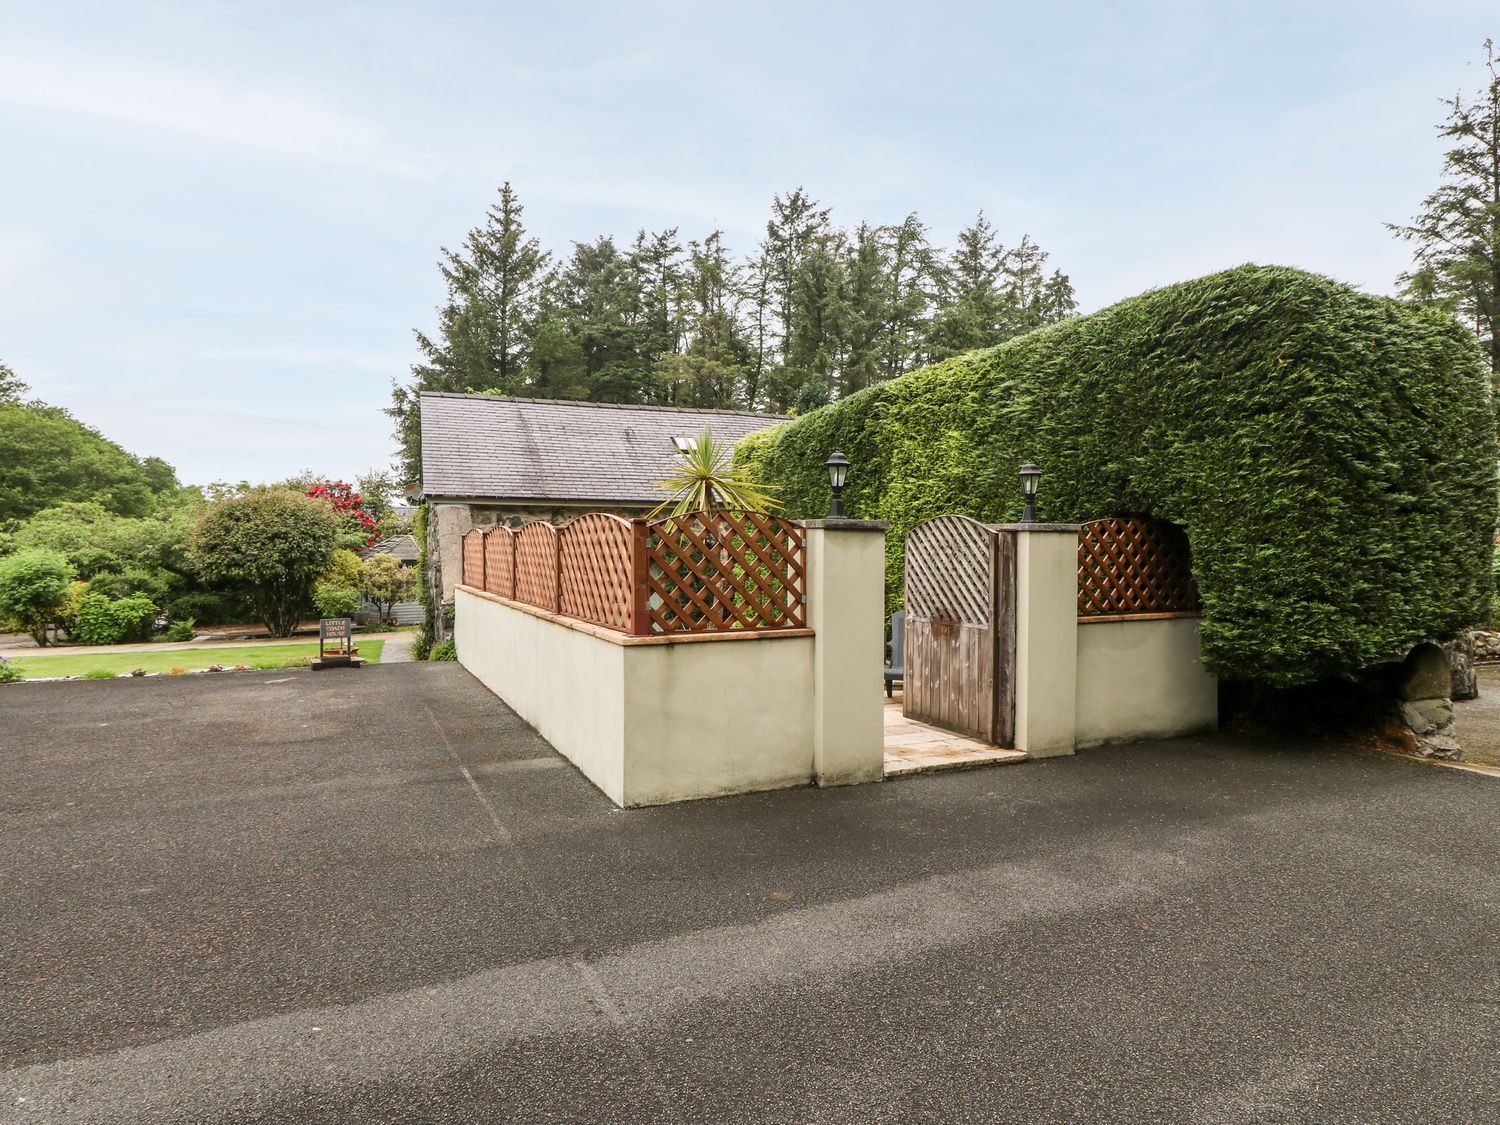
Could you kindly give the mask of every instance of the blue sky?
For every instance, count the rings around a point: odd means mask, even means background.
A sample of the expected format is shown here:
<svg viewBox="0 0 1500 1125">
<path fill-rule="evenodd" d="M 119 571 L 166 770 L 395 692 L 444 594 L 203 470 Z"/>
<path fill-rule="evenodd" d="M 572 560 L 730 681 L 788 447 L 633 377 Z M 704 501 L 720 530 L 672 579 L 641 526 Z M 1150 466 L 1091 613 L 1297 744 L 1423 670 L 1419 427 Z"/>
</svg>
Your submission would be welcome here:
<svg viewBox="0 0 1500 1125">
<path fill-rule="evenodd" d="M 983 207 L 1007 243 L 1029 232 L 1072 277 L 1085 311 L 1147 288 L 1249 260 L 1294 264 L 1387 292 L 1408 254 L 1380 225 L 1408 217 L 1437 179 L 1439 97 L 1476 86 L 1481 41 L 1500 32 L 1494 2 L 909 4 L 799 4 L 59 3 L 0 3 L 0 354 L 35 390 L 138 453 L 165 456 L 187 481 L 277 478 L 305 467 L 347 476 L 390 459 L 387 388 L 413 361 L 412 327 L 432 328 L 441 291 L 435 253 L 478 221 L 502 179 L 516 185 L 531 229 L 554 250 L 600 233 L 679 226 L 685 240 L 721 226 L 737 252 L 754 246 L 773 193 L 802 184 L 842 221 L 895 221 L 916 209 L 944 244 Z"/>
</svg>

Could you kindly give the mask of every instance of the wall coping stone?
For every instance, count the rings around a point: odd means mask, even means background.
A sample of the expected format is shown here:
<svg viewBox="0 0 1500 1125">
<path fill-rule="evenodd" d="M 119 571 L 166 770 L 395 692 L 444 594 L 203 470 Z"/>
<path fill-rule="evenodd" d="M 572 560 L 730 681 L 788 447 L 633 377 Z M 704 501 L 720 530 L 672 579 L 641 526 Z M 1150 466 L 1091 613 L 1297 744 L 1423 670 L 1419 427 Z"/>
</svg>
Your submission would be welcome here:
<svg viewBox="0 0 1500 1125">
<path fill-rule="evenodd" d="M 626 647 L 696 643 L 769 640 L 812 637 L 816 634 L 812 628 L 760 629 L 697 633 L 639 635 L 626 634 L 589 622 L 555 613 L 538 607 L 459 583 L 456 589 L 564 627 L 593 636 L 604 641 Z"/>
</svg>

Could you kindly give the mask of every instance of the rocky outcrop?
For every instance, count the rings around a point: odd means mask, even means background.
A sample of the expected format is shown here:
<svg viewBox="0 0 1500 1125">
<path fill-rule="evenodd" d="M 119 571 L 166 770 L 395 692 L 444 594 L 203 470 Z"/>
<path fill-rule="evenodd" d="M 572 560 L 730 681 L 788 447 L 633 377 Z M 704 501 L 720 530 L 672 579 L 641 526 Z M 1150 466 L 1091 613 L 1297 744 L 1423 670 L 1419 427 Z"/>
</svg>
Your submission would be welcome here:
<svg viewBox="0 0 1500 1125">
<path fill-rule="evenodd" d="M 1441 645 L 1450 667 L 1451 677 L 1451 698 L 1455 700 L 1466 700 L 1478 698 L 1478 687 L 1475 666 L 1478 649 L 1478 632 L 1474 630 L 1464 630 Z M 1495 651 L 1500 652 L 1500 634 L 1488 634 L 1495 638 Z"/>
<path fill-rule="evenodd" d="M 1474 661 L 1481 663 L 1495 661 L 1500 661 L 1500 632 L 1486 630 L 1474 629 L 1469 632 L 1472 643 L 1472 653 Z"/>
<path fill-rule="evenodd" d="M 1449 760 L 1458 760 L 1463 752 L 1455 737 L 1452 701 L 1457 677 L 1448 645 L 1422 644 L 1413 649 L 1401 667 L 1396 683 L 1399 717 L 1415 736 L 1412 752 L 1421 757 Z M 1472 660 L 1467 664 L 1469 680 L 1473 679 Z"/>
</svg>

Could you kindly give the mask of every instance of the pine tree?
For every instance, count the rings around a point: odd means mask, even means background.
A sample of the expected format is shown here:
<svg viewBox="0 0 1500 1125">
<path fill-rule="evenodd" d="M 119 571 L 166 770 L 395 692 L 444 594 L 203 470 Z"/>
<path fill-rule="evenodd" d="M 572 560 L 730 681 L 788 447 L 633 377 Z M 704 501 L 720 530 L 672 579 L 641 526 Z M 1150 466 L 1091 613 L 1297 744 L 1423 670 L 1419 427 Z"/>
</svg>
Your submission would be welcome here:
<svg viewBox="0 0 1500 1125">
<path fill-rule="evenodd" d="M 424 391 L 493 391 L 516 394 L 524 390 L 525 344 L 549 257 L 534 238 L 527 238 L 521 220 L 523 209 L 509 182 L 501 186 L 499 203 L 488 208 L 484 225 L 468 231 L 460 251 L 442 247 L 439 268 L 447 287 L 446 301 L 439 311 L 439 332 L 435 339 L 417 330 L 414 334 L 425 361 L 412 366 L 412 383 L 393 385 L 391 406 L 385 410 L 395 424 L 395 435 L 399 443 L 398 465 L 408 480 L 420 474 L 419 392 Z"/>
<path fill-rule="evenodd" d="M 863 221 L 845 245 L 845 318 L 843 347 L 840 359 L 839 396 L 843 397 L 878 382 L 880 375 L 880 342 L 885 320 L 886 282 L 882 231 Z"/>
<path fill-rule="evenodd" d="M 931 299 L 936 262 L 927 236 L 927 229 L 914 211 L 900 224 L 888 230 L 885 274 L 887 297 L 881 344 L 881 376 L 887 380 L 919 365 L 925 358 L 925 340 L 928 334 L 926 319 Z"/>
<path fill-rule="evenodd" d="M 1409 225 L 1388 225 L 1392 231 L 1415 246 L 1416 268 L 1399 277 L 1405 296 L 1450 309 L 1475 331 L 1500 385 L 1500 58 L 1491 39 L 1484 42 L 1487 84 L 1473 100 L 1466 99 L 1461 91 L 1441 103 L 1448 109 L 1445 122 L 1437 128 L 1441 136 L 1457 143 L 1443 155 L 1444 182 L 1423 201 L 1422 210 Z"/>
<path fill-rule="evenodd" d="M 933 318 L 930 350 L 935 360 L 998 343 L 1005 338 L 1006 297 L 1001 293 L 1002 253 L 992 226 L 981 209 L 973 225 L 959 232 L 957 248 L 949 255 L 938 277 L 940 312 Z"/>
</svg>

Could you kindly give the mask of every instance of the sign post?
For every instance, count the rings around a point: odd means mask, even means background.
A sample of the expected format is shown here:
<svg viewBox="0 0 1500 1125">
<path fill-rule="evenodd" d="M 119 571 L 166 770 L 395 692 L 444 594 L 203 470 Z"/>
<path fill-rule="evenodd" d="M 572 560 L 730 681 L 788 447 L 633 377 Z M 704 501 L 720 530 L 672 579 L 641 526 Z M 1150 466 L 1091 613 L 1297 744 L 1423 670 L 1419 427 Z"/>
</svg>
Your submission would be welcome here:
<svg viewBox="0 0 1500 1125">
<path fill-rule="evenodd" d="M 353 639 L 353 618 L 321 618 L 319 628 L 319 655 L 309 663 L 313 670 L 337 667 L 361 667 L 364 661 L 354 654 Z"/>
</svg>

